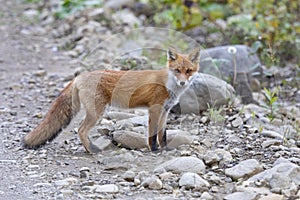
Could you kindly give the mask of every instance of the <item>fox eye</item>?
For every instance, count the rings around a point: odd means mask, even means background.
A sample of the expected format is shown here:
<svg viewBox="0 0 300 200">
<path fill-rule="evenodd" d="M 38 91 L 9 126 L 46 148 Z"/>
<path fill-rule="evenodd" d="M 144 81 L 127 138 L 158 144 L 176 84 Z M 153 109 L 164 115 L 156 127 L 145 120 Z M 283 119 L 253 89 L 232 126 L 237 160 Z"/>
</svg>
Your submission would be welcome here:
<svg viewBox="0 0 300 200">
<path fill-rule="evenodd" d="M 175 73 L 181 73 L 179 69 L 175 69 L 175 71 L 174 69 Z"/>
<path fill-rule="evenodd" d="M 187 69 L 186 72 L 186 74 L 189 74 L 193 71 L 191 69 Z"/>
</svg>

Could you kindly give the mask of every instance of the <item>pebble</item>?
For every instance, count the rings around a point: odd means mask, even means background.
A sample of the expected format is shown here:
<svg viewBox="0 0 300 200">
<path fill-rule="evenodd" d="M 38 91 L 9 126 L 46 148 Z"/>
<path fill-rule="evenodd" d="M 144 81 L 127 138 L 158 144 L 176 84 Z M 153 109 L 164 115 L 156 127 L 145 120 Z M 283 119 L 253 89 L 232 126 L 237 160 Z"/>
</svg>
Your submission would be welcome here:
<svg viewBox="0 0 300 200">
<path fill-rule="evenodd" d="M 65 178 L 67 179 L 59 180 L 58 180 L 53 183 L 57 186 L 62 186 L 62 187 L 71 185 L 77 182 L 78 180 L 75 178 Z"/>
<path fill-rule="evenodd" d="M 113 184 L 107 184 L 105 185 L 94 185 L 93 187 L 95 188 L 94 191 L 100 193 L 118 193 L 119 191 L 119 189 L 117 185 Z"/>
<path fill-rule="evenodd" d="M 242 200 L 240 199 L 245 200 L 255 200 L 258 195 L 257 193 L 253 192 L 236 192 L 225 196 L 224 199 L 225 200 Z"/>
<path fill-rule="evenodd" d="M 263 130 L 261 133 L 263 136 L 272 138 L 283 139 L 283 136 L 277 132 L 269 130 Z"/>
<path fill-rule="evenodd" d="M 143 187 L 148 187 L 150 189 L 154 190 L 158 190 L 162 189 L 163 185 L 162 182 L 157 176 L 153 175 L 152 176 L 145 179 L 141 184 Z"/>
<path fill-rule="evenodd" d="M 130 170 L 129 170 L 125 172 L 122 176 L 124 180 L 129 181 L 134 181 L 135 176 L 136 176 L 135 172 L 134 172 Z"/>
<path fill-rule="evenodd" d="M 240 117 L 238 117 L 231 122 L 232 126 L 232 127 L 237 128 L 242 126 L 243 124 L 243 119 Z"/>
<path fill-rule="evenodd" d="M 207 192 L 203 192 L 201 196 L 200 195 L 200 200 L 214 200 L 215 198 Z"/>
</svg>

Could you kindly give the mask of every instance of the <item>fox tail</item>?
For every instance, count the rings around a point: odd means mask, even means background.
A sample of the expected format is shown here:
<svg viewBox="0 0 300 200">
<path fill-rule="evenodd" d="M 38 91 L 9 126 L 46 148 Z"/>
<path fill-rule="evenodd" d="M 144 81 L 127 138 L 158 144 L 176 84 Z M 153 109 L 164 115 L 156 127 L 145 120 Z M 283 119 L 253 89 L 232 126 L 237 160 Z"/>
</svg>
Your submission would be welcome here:
<svg viewBox="0 0 300 200">
<path fill-rule="evenodd" d="M 38 148 L 43 145 L 48 141 L 52 140 L 61 132 L 62 128 L 64 128 L 70 123 L 72 119 L 77 113 L 80 109 L 80 104 L 78 92 L 73 81 L 68 84 L 63 90 L 57 98 L 52 104 L 48 112 L 45 117 L 39 125 L 31 132 L 24 136 L 23 141 L 23 146 L 29 148 Z"/>
</svg>

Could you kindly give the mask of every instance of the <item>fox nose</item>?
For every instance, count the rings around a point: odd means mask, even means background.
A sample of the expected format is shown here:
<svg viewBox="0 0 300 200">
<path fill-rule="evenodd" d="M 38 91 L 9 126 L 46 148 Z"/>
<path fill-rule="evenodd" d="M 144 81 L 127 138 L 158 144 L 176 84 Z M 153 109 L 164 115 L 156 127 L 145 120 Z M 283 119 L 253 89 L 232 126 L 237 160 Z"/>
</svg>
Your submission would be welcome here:
<svg viewBox="0 0 300 200">
<path fill-rule="evenodd" d="M 181 86 L 184 86 L 185 84 L 184 80 L 183 82 L 182 80 L 180 83 Z"/>
</svg>

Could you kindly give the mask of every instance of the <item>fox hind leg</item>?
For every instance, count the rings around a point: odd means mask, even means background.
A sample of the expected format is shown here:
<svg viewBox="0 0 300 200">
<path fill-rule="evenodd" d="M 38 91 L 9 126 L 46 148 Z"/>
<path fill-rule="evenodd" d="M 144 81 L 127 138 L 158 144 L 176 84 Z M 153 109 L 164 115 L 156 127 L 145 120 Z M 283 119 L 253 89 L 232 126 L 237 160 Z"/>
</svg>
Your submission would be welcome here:
<svg viewBox="0 0 300 200">
<path fill-rule="evenodd" d="M 85 148 L 87 152 L 92 153 L 96 153 L 100 152 L 100 149 L 91 142 L 88 136 L 89 131 L 93 128 L 99 119 L 103 114 L 105 110 L 106 104 L 107 103 L 100 100 L 102 99 L 99 99 L 95 98 L 95 105 L 91 106 L 89 103 L 91 102 L 87 102 L 87 104 L 85 104 L 83 103 L 86 110 L 86 114 L 85 118 L 83 122 L 80 126 L 78 132 L 80 139 Z"/>
</svg>

